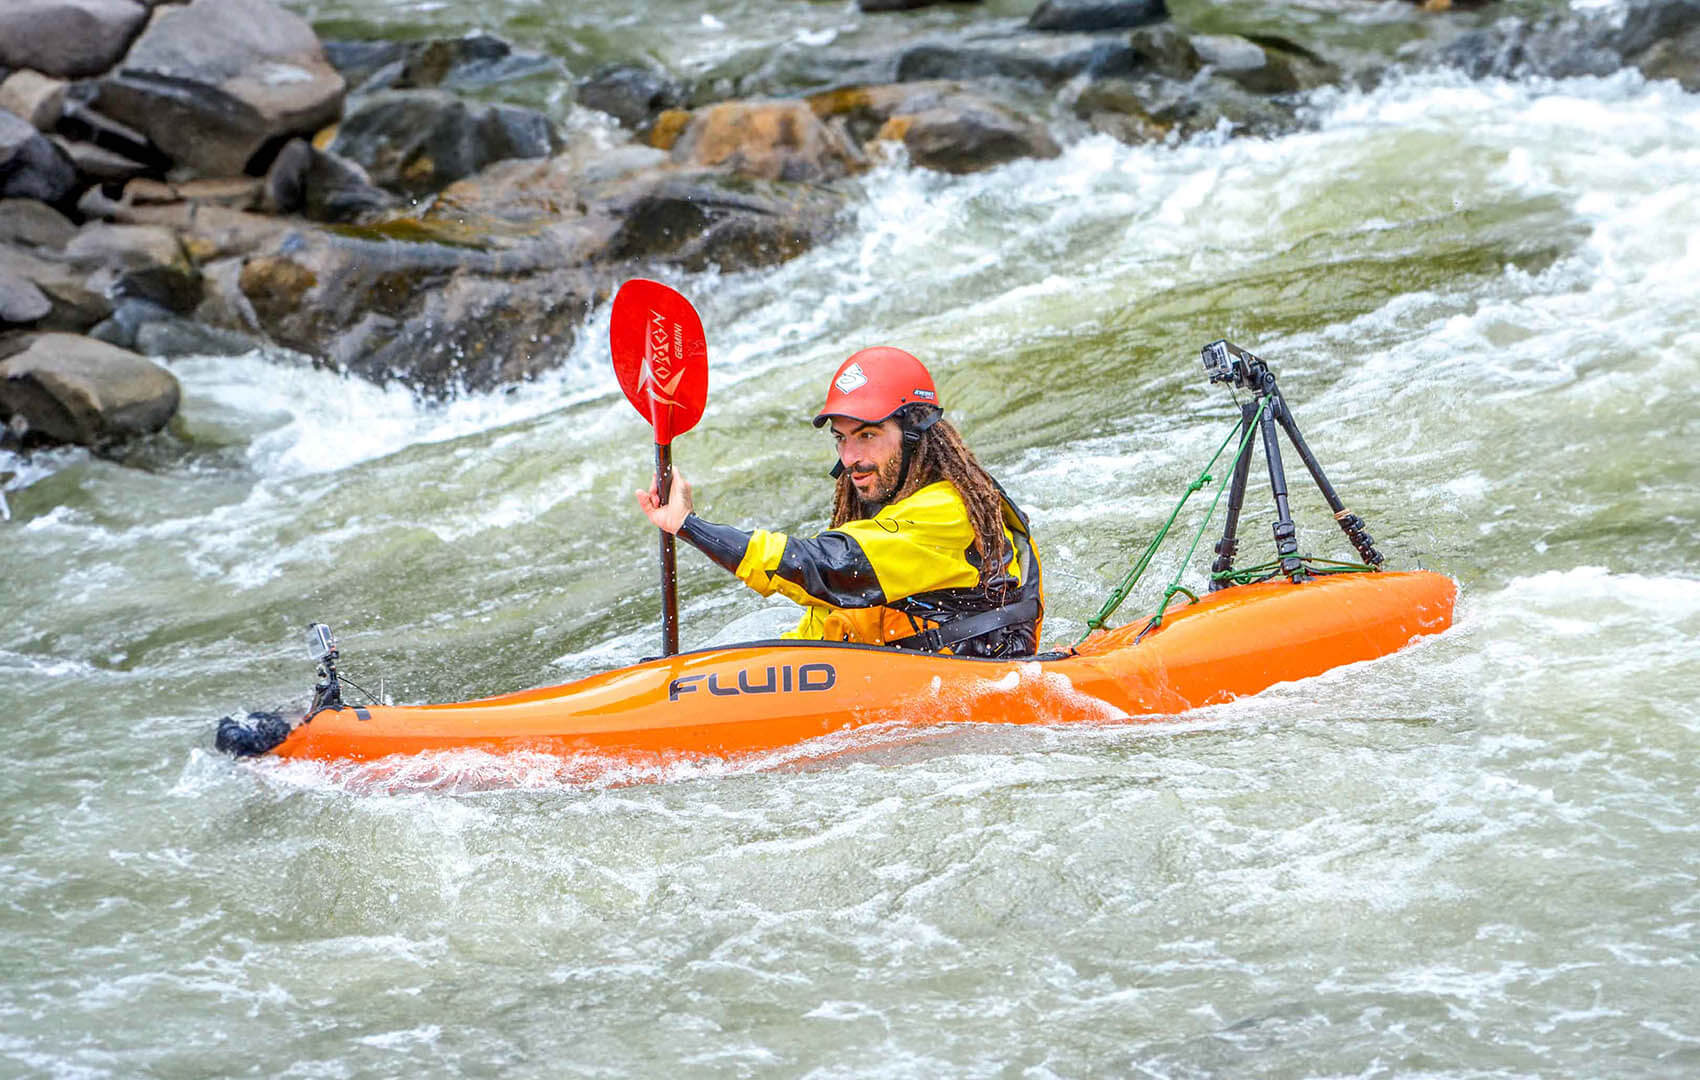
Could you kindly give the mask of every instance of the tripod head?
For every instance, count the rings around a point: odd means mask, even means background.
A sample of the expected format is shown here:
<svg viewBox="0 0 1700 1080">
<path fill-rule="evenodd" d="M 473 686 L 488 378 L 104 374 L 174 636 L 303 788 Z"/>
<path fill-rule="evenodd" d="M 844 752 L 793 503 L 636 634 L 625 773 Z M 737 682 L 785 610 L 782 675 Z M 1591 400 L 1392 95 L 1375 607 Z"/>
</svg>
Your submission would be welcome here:
<svg viewBox="0 0 1700 1080">
<path fill-rule="evenodd" d="M 1265 385 L 1270 375 L 1268 366 L 1262 359 L 1222 338 L 1203 347 L 1202 360 L 1209 383 L 1226 383 L 1236 388 L 1243 388 L 1261 392 L 1270 388 Z"/>
</svg>

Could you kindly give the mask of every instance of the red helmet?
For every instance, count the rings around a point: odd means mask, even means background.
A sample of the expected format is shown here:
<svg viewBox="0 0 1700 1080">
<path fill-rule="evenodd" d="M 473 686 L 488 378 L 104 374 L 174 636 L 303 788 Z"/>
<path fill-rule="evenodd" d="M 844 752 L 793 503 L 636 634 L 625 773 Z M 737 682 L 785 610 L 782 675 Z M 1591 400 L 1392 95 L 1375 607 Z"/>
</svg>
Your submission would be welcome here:
<svg viewBox="0 0 1700 1080">
<path fill-rule="evenodd" d="M 932 378 L 924 365 L 912 354 L 894 347 L 878 346 L 857 351 L 843 362 L 834 374 L 823 406 L 813 422 L 819 428 L 836 416 L 874 424 L 884 421 L 908 405 L 923 405 L 942 410 Z"/>
</svg>

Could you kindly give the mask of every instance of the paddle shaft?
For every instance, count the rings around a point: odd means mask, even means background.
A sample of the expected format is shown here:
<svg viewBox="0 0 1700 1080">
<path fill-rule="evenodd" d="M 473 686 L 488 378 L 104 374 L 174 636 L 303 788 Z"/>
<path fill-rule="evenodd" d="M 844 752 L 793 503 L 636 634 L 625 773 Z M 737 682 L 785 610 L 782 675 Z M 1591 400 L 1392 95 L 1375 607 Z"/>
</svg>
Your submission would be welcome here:
<svg viewBox="0 0 1700 1080">
<path fill-rule="evenodd" d="M 663 638 L 663 656 L 676 655 L 679 651 L 676 573 L 676 555 L 674 535 L 662 529 L 660 546 L 662 594 Z M 665 506 L 669 500 L 672 477 L 672 469 L 670 444 L 656 443 L 655 447 L 656 457 L 656 482 L 660 503 Z"/>
</svg>

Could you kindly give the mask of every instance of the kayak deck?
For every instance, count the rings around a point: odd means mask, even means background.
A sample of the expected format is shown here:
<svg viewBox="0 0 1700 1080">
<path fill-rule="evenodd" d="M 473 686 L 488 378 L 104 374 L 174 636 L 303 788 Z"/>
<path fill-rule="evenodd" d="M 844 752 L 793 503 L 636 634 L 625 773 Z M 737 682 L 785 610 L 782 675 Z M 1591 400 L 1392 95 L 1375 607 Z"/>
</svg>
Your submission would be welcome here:
<svg viewBox="0 0 1700 1080">
<path fill-rule="evenodd" d="M 591 676 L 571 683 L 461 703 L 325 709 L 298 727 L 273 752 L 284 757 L 364 761 L 394 755 L 461 748 L 491 752 L 736 754 L 775 749 L 827 734 L 876 723 L 1047 723 L 1167 715 L 1256 693 L 1278 683 L 1313 676 L 1338 666 L 1379 657 L 1451 625 L 1457 585 L 1442 574 L 1418 572 L 1331 575 L 1298 585 L 1283 580 L 1227 588 L 1168 614 L 1161 626 L 1140 637 L 1144 621 L 1096 633 L 1070 653 L 1018 660 L 988 660 L 899 651 L 883 647 L 795 641 L 758 642 L 678 654 Z"/>
</svg>

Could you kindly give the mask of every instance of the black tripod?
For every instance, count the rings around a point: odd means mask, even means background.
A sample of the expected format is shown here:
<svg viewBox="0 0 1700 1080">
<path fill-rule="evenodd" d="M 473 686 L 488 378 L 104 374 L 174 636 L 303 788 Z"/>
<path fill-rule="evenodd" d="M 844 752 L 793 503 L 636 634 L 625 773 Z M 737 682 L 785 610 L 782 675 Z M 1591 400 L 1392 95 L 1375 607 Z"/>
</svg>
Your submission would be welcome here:
<svg viewBox="0 0 1700 1080">
<path fill-rule="evenodd" d="M 1209 380 L 1253 390 L 1253 402 L 1241 404 L 1243 429 L 1248 431 L 1253 423 L 1259 427 L 1278 516 L 1273 528 L 1279 571 L 1295 583 L 1306 581 L 1314 575 L 1298 551 L 1296 528 L 1291 515 L 1286 479 L 1276 432 L 1278 423 L 1303 461 L 1345 534 L 1367 565 L 1378 568 L 1385 559 L 1376 549 L 1361 517 L 1348 511 L 1302 436 L 1278 388 L 1274 375 L 1262 359 L 1222 339 L 1203 348 L 1203 361 Z M 1236 533 L 1247 487 L 1252 455 L 1248 448 L 1238 456 L 1230 485 L 1223 538 L 1215 545 L 1217 557 L 1212 565 L 1211 591 L 1227 588 L 1238 545 Z"/>
</svg>

